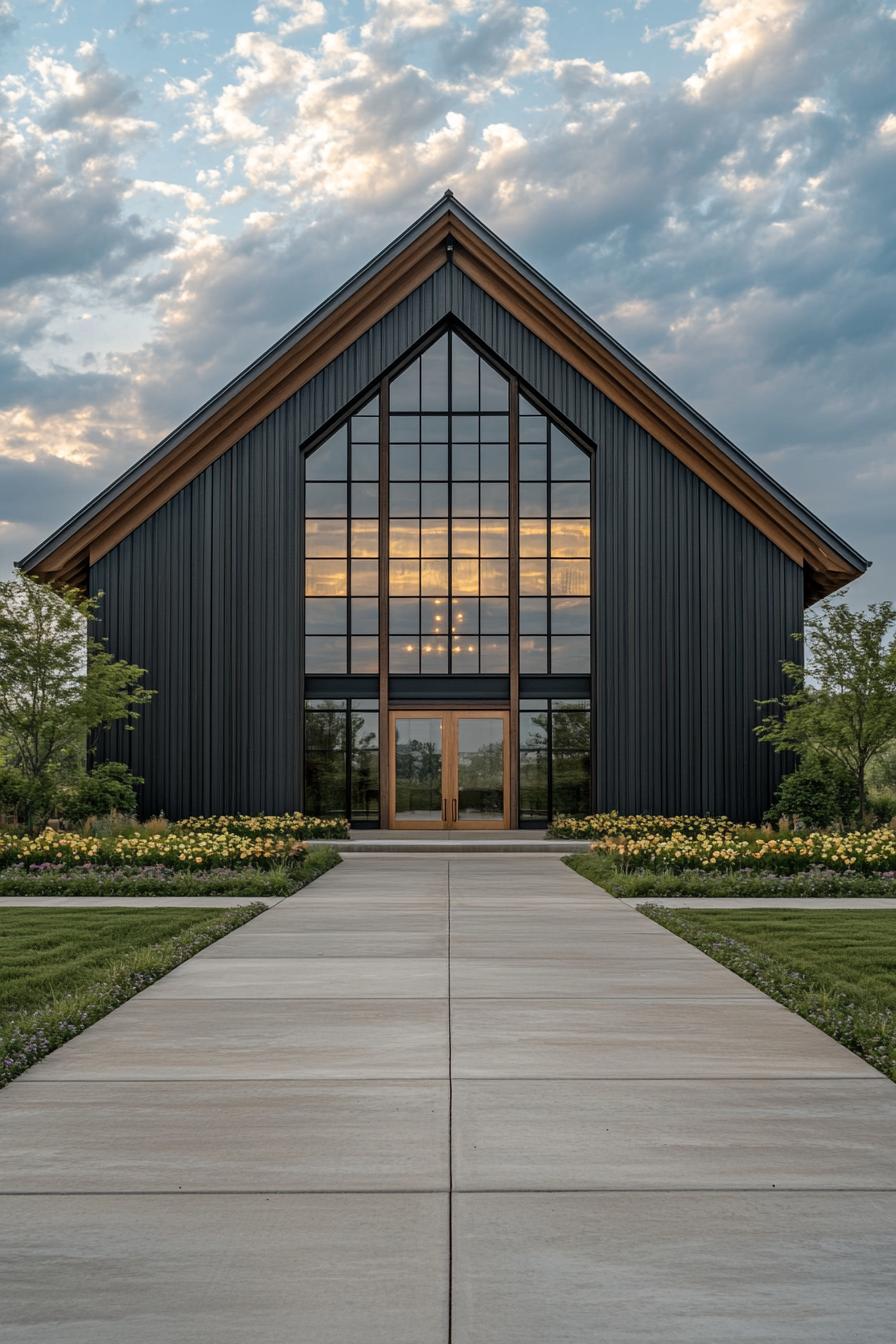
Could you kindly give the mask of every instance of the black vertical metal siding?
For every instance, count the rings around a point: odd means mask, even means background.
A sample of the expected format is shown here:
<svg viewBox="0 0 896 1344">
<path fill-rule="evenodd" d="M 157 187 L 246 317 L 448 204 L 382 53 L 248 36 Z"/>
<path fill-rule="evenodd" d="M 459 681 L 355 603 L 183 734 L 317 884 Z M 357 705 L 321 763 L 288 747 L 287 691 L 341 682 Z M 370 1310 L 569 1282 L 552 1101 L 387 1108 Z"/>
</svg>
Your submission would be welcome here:
<svg viewBox="0 0 896 1344">
<path fill-rule="evenodd" d="M 755 701 L 782 690 L 779 661 L 795 652 L 787 636 L 802 629 L 802 571 L 591 385 L 457 270 L 447 265 L 90 569 L 91 592 L 104 591 L 102 629 L 114 653 L 149 668 L 148 683 L 159 691 L 132 734 L 116 728 L 102 740 L 102 755 L 126 761 L 146 779 L 142 807 L 171 815 L 288 809 L 300 805 L 301 700 L 299 447 L 451 312 L 539 394 L 596 444 L 596 532 L 595 805 L 630 811 L 723 811 L 740 819 L 760 816 L 780 775 L 781 761 L 754 739 Z"/>
</svg>

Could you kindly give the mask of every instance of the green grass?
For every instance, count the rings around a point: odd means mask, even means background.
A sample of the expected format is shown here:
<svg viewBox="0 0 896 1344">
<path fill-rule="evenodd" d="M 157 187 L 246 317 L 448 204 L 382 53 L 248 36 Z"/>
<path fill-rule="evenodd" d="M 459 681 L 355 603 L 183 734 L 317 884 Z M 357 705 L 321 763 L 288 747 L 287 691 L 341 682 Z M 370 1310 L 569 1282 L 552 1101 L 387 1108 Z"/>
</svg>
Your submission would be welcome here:
<svg viewBox="0 0 896 1344">
<path fill-rule="evenodd" d="M 717 960 L 857 1053 L 880 1071 L 896 1080 L 896 910 L 685 910 L 643 905 L 641 911 Z"/>
<path fill-rule="evenodd" d="M 830 873 L 802 873 L 790 875 L 771 873 L 703 873 L 698 871 L 670 872 L 620 872 L 608 855 L 587 853 L 567 856 L 565 862 L 578 873 L 601 886 L 613 895 L 626 899 L 648 899 L 652 896 L 698 898 L 737 897 L 760 901 L 773 897 L 781 898 L 882 897 L 896 898 L 896 880 L 871 875 Z"/>
<path fill-rule="evenodd" d="M 131 908 L 73 909 L 8 907 L 0 910 L 0 1086 L 210 943 L 262 913 L 267 907 L 256 903 L 225 909 L 137 909 Z"/>
</svg>

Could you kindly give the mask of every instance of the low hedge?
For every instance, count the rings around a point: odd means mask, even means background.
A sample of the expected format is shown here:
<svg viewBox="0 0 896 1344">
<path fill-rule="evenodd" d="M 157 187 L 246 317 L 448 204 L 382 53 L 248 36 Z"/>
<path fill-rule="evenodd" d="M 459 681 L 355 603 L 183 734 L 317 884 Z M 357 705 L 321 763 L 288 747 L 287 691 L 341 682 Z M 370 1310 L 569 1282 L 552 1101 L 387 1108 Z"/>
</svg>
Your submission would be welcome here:
<svg viewBox="0 0 896 1344">
<path fill-rule="evenodd" d="M 215 869 L 187 873 L 162 867 L 123 869 L 62 869 L 54 872 L 25 870 L 20 868 L 0 870 L 0 897 L 26 900 L 36 897 L 100 897 L 111 900 L 142 898 L 231 897 L 252 899 L 285 897 L 299 890 L 341 861 L 337 851 L 329 847 L 307 852 L 301 864 L 270 870 L 246 869 Z"/>
<path fill-rule="evenodd" d="M 573 869 L 601 886 L 615 896 L 629 900 L 655 897 L 716 898 L 732 897 L 758 900 L 772 898 L 832 898 L 849 897 L 896 898 L 896 879 L 856 873 L 848 874 L 831 871 L 813 871 L 794 874 L 683 871 L 679 873 L 661 872 L 619 872 L 605 856 L 597 854 L 568 855 L 565 861 Z"/>
<path fill-rule="evenodd" d="M 55 999 L 50 1007 L 13 1017 L 0 1026 L 0 1088 L 35 1063 L 207 946 L 266 911 L 266 905 L 256 902 L 216 912 L 217 917 L 200 928 L 166 938 L 125 956 L 106 977 L 86 988 Z"/>
</svg>

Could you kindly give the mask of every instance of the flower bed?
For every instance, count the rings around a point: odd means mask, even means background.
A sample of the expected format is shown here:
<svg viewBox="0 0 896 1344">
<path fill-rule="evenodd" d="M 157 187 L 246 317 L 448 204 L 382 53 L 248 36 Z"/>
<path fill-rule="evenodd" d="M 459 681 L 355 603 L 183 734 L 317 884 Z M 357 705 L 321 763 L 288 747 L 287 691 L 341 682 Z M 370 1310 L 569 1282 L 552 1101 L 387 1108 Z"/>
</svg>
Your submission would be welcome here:
<svg viewBox="0 0 896 1344">
<path fill-rule="evenodd" d="M 555 818 L 548 828 L 548 834 L 555 838 L 592 839 L 596 840 L 611 837 L 643 838 L 679 834 L 688 837 L 698 837 L 706 835 L 733 834 L 739 829 L 725 817 L 708 817 L 686 816 L 667 817 L 645 814 L 623 815 L 614 810 L 580 819 L 562 816 Z"/>
<path fill-rule="evenodd" d="M 328 839 L 347 838 L 349 834 L 349 822 L 344 818 L 319 818 L 305 815 L 299 811 L 278 815 L 261 815 L 243 814 L 206 817 L 190 817 L 176 823 L 175 827 L 178 831 L 187 833 L 200 832 L 225 833 L 230 835 L 247 837 L 268 836 L 298 839 Z"/>
<path fill-rule="evenodd" d="M 568 856 L 564 860 L 571 868 L 617 897 L 627 900 L 651 899 L 656 897 L 699 898 L 734 898 L 762 901 L 770 898 L 795 899 L 848 898 L 896 898 L 896 875 L 887 876 L 817 868 L 797 873 L 781 873 L 768 870 L 734 871 L 702 870 L 621 872 L 604 854 L 589 853 Z"/>
<path fill-rule="evenodd" d="M 607 855 L 623 871 L 643 870 L 680 872 L 687 870 L 746 872 L 766 870 L 784 874 L 803 872 L 815 869 L 896 876 L 896 833 L 888 826 L 871 831 L 831 834 L 824 832 L 781 835 L 750 834 L 742 836 L 718 833 L 689 836 L 682 833 L 608 836 L 592 845 L 593 852 Z"/>
<path fill-rule="evenodd" d="M 0 835 L 0 869 L 14 865 L 34 868 L 43 865 L 66 868 L 90 865 L 118 868 L 129 866 L 141 867 L 156 865 L 180 871 L 249 866 L 262 869 L 300 863 L 308 851 L 301 841 L 288 837 L 260 836 L 251 837 L 223 832 L 180 833 L 176 831 L 111 837 L 84 836 L 49 829 L 36 836 Z"/>
</svg>

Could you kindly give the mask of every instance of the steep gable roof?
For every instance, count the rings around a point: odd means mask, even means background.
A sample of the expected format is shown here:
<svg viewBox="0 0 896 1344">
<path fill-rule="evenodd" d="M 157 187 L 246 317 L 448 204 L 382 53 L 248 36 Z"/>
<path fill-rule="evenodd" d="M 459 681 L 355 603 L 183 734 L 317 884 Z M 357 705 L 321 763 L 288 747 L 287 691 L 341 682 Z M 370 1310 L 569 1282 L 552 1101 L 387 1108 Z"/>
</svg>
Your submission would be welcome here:
<svg viewBox="0 0 896 1344">
<path fill-rule="evenodd" d="M 450 259 L 479 286 L 653 436 L 806 571 L 807 601 L 814 601 L 863 573 L 870 563 L 831 530 L 504 243 L 449 192 L 329 298 L 23 560 L 20 566 L 30 574 L 85 585 L 88 568 L 325 366 Z"/>
</svg>

